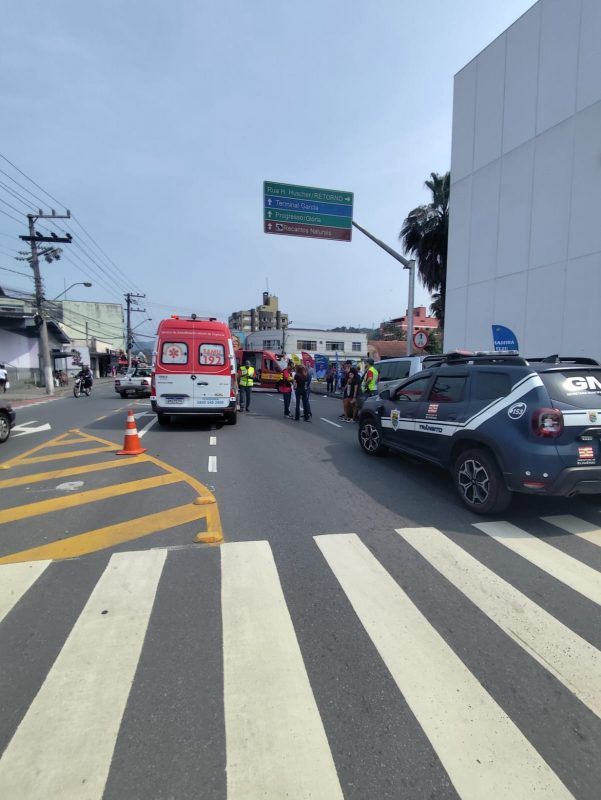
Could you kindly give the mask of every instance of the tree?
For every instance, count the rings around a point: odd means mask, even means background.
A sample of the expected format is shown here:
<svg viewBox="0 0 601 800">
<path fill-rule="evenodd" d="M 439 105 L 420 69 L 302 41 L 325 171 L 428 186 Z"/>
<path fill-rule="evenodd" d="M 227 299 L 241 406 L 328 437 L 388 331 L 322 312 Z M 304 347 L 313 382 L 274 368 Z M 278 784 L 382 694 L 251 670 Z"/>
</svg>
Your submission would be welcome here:
<svg viewBox="0 0 601 800">
<path fill-rule="evenodd" d="M 399 236 L 405 251 L 415 259 L 419 277 L 425 288 L 435 295 L 432 309 L 435 317 L 439 320 L 441 327 L 444 326 L 444 307 L 446 283 L 448 234 L 448 208 L 450 188 L 450 171 L 442 175 L 431 173 L 431 179 L 426 181 L 425 185 L 432 192 L 432 202 L 413 209 L 404 220 Z"/>
</svg>

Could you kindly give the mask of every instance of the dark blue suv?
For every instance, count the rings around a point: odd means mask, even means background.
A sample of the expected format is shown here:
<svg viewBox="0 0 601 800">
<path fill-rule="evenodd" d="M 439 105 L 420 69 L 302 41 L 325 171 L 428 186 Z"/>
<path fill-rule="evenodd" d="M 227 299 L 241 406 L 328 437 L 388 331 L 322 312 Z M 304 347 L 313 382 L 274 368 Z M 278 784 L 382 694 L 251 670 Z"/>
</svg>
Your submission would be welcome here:
<svg viewBox="0 0 601 800">
<path fill-rule="evenodd" d="M 478 514 L 499 513 L 509 505 L 513 492 L 553 496 L 601 493 L 601 365 L 593 359 L 552 356 L 527 360 L 515 354 L 478 354 L 450 353 L 443 356 L 438 364 L 366 401 L 361 410 L 358 433 L 360 446 L 368 455 L 378 455 L 390 449 L 422 458 L 450 470 L 457 490 L 464 504 Z"/>
</svg>

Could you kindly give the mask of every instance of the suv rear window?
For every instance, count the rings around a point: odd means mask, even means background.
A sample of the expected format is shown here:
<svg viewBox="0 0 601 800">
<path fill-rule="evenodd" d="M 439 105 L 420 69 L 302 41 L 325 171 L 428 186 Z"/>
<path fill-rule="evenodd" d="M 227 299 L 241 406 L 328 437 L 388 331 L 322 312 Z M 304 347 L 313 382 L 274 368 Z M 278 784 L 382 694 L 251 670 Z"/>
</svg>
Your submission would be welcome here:
<svg viewBox="0 0 601 800">
<path fill-rule="evenodd" d="M 188 360 L 188 345 L 184 342 L 164 342 L 162 346 L 161 359 L 162 363 L 167 364 L 186 364 Z"/>
<path fill-rule="evenodd" d="M 584 369 L 548 372 L 541 372 L 540 376 L 552 400 L 568 404 L 580 408 L 601 408 L 601 369 Z"/>
</svg>

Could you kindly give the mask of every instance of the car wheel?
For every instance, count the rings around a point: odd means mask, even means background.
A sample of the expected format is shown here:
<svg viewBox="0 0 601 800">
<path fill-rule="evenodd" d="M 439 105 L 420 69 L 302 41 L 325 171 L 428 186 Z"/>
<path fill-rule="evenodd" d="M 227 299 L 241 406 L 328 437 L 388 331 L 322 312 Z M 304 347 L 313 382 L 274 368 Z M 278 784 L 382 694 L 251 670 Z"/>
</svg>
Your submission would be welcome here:
<svg viewBox="0 0 601 800">
<path fill-rule="evenodd" d="M 381 432 L 377 424 L 370 417 L 360 422 L 358 434 L 359 444 L 365 453 L 372 456 L 381 455 L 385 452 L 385 448 L 382 442 L 382 437 Z"/>
<path fill-rule="evenodd" d="M 475 513 L 484 515 L 499 513 L 506 509 L 511 501 L 511 493 L 507 488 L 500 470 L 493 456 L 484 449 L 477 448 L 463 452 L 456 461 L 453 468 L 453 476 L 456 488 L 462 501 L 467 508 Z"/>
<path fill-rule="evenodd" d="M 9 438 L 10 432 L 10 420 L 8 415 L 4 412 L 0 412 L 0 443 L 5 441 Z"/>
<path fill-rule="evenodd" d="M 226 415 L 226 419 L 229 425 L 236 425 L 237 423 L 237 414 L 238 413 L 234 412 L 233 413 Z"/>
<path fill-rule="evenodd" d="M 158 413 L 157 414 L 157 418 L 158 424 L 163 426 L 166 425 L 170 424 L 171 420 L 170 416 L 160 412 Z"/>
</svg>

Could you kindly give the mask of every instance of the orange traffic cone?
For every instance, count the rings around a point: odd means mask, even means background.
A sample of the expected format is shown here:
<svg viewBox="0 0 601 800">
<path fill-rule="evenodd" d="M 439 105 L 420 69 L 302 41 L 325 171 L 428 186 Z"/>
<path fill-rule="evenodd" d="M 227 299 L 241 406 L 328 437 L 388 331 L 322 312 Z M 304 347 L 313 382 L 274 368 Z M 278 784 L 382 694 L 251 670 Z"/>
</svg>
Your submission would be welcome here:
<svg viewBox="0 0 601 800">
<path fill-rule="evenodd" d="M 118 455 L 138 455 L 146 451 L 146 449 L 141 447 L 134 416 L 133 410 L 129 408 L 128 413 L 126 427 L 124 438 L 123 449 L 117 452 Z"/>
</svg>

